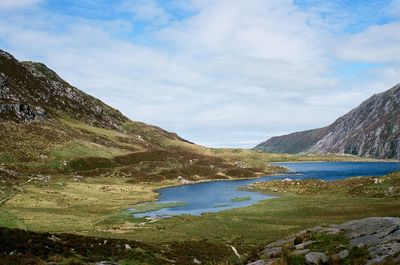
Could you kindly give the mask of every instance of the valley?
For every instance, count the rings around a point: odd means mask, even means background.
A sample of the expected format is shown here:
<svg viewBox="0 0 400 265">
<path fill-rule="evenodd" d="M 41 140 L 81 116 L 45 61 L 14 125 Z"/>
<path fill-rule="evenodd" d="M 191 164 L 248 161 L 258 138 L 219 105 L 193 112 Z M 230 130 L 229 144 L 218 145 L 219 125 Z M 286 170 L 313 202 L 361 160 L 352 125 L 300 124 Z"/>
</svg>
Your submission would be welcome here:
<svg viewBox="0 0 400 265">
<path fill-rule="evenodd" d="M 289 182 L 297 185 L 291 186 L 276 177 L 288 173 L 288 165 L 281 165 L 274 162 L 373 162 L 389 161 L 376 159 L 380 156 L 363 157 L 338 152 L 288 154 L 236 148 L 210 148 L 195 144 L 158 127 L 129 119 L 118 111 L 72 86 L 43 64 L 31 62 L 20 62 L 7 52 L 0 51 L 0 243 L 0 260 L 6 260 L 7 264 L 92 264 L 103 261 L 126 264 L 243 264 L 258 259 L 262 247 L 270 242 L 316 225 L 327 225 L 370 216 L 400 216 L 398 194 L 398 174 L 387 175 L 381 184 L 369 177 L 344 180 L 333 179 L 333 184 L 309 180 Z M 187 187 L 192 184 L 214 181 L 229 183 L 236 180 L 252 182 L 275 179 L 275 181 L 251 185 L 253 191 L 260 192 L 261 199 L 252 200 L 252 192 L 233 195 L 211 206 L 216 212 L 203 211 L 201 216 L 185 214 L 170 218 L 132 218 L 132 207 L 139 213 L 186 206 L 186 202 L 165 201 L 163 206 L 155 203 L 162 195 L 160 189 L 170 187 Z M 228 204 L 240 204 L 247 207 L 227 209 Z M 377 176 L 390 173 L 394 170 L 380 172 Z M 204 192 L 195 196 L 211 196 Z M 345 177 L 356 177 L 353 173 Z"/>
</svg>

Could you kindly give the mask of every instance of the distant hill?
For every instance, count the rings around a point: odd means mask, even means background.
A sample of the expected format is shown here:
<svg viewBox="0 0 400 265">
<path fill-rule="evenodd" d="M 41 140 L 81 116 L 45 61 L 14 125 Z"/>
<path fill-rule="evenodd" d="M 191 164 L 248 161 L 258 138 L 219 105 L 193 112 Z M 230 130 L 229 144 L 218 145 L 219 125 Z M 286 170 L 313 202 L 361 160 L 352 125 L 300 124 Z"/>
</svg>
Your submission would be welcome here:
<svg viewBox="0 0 400 265">
<path fill-rule="evenodd" d="M 349 154 L 363 157 L 380 158 L 400 158 L 400 83 L 385 92 L 374 95 L 359 106 L 340 118 L 330 125 L 323 128 L 300 132 L 296 132 L 288 135 L 273 137 L 266 141 L 256 146 L 255 149 L 268 152 L 293 154 L 298 153 L 306 153 L 325 154 L 329 153 L 340 154 Z"/>
</svg>

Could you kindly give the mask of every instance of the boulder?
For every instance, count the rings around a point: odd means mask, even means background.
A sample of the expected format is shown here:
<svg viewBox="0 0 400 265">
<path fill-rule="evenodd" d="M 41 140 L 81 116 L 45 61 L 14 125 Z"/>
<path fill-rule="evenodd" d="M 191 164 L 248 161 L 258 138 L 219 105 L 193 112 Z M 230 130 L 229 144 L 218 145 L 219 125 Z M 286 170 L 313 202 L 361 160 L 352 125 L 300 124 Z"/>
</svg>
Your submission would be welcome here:
<svg viewBox="0 0 400 265">
<path fill-rule="evenodd" d="M 315 242 L 310 240 L 296 245 L 293 247 L 297 250 L 301 250 L 304 249 L 308 246 L 314 243 Z"/>
<path fill-rule="evenodd" d="M 202 262 L 196 258 L 194 258 L 193 261 L 194 264 L 202 264 Z"/>
<path fill-rule="evenodd" d="M 328 262 L 328 258 L 327 257 L 324 253 L 320 252 L 311 252 L 305 255 L 305 260 L 306 264 L 311 265 L 320 265 L 325 264 Z"/>
<path fill-rule="evenodd" d="M 255 261 L 247 264 L 248 265 L 266 265 L 267 263 L 263 260 L 257 260 L 259 261 Z"/>
<path fill-rule="evenodd" d="M 268 258 L 272 258 L 280 256 L 282 251 L 282 247 L 268 247 L 262 252 L 263 256 L 264 256 Z"/>
<path fill-rule="evenodd" d="M 345 249 L 338 253 L 339 258 L 342 260 L 349 256 L 350 253 L 349 250 Z"/>
<path fill-rule="evenodd" d="M 295 255 L 304 255 L 310 252 L 310 249 L 302 249 L 300 250 L 295 250 L 290 254 Z"/>
</svg>

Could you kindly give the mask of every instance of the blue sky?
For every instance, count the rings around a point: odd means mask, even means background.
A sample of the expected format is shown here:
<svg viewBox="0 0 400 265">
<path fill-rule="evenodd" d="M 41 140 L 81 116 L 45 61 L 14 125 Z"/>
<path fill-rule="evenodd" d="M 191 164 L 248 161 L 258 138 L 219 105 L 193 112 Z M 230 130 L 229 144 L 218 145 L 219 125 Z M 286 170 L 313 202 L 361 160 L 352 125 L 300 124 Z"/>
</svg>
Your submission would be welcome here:
<svg viewBox="0 0 400 265">
<path fill-rule="evenodd" d="M 57 72 L 70 83 L 119 109 L 130 118 L 161 126 L 199 144 L 216 147 L 251 147 L 272 136 L 327 125 L 375 93 L 381 92 L 400 82 L 400 0 L 334 0 L 330 1 L 302 0 L 122 0 L 115 1 L 97 0 L 2 0 L 0 4 L 0 48 L 10 52 L 19 59 L 41 61 Z"/>
</svg>

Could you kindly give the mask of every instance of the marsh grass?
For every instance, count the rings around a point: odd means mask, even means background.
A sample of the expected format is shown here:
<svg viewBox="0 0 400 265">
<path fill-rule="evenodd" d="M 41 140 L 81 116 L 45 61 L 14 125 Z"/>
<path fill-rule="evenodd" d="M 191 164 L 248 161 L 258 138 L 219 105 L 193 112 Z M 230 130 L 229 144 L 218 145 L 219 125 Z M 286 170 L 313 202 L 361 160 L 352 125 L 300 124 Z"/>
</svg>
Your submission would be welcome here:
<svg viewBox="0 0 400 265">
<path fill-rule="evenodd" d="M 146 202 L 138 204 L 137 204 L 132 207 L 132 208 L 128 210 L 131 214 L 143 213 L 147 212 L 154 211 L 162 209 L 167 208 L 182 206 L 186 206 L 187 204 L 188 203 L 180 202 L 161 203 L 153 202 Z"/>
<path fill-rule="evenodd" d="M 251 197 L 247 196 L 248 197 L 236 197 L 231 199 L 231 202 L 242 202 L 246 201 L 251 200 Z"/>
</svg>

